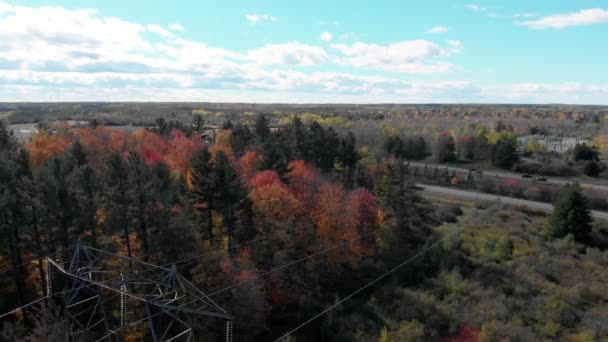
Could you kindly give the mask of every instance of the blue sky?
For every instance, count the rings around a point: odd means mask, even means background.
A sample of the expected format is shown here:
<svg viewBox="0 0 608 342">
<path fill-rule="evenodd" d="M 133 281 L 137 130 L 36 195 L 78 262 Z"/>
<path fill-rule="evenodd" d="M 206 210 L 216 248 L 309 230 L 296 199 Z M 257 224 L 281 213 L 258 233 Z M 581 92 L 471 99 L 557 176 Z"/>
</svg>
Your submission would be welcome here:
<svg viewBox="0 0 608 342">
<path fill-rule="evenodd" d="M 0 0 L 0 101 L 182 101 L 416 103 L 423 102 L 494 103 L 557 103 L 608 104 L 608 1 L 577 0 L 527 1 L 519 0 L 431 1 L 193 1 L 10 1 Z"/>
</svg>

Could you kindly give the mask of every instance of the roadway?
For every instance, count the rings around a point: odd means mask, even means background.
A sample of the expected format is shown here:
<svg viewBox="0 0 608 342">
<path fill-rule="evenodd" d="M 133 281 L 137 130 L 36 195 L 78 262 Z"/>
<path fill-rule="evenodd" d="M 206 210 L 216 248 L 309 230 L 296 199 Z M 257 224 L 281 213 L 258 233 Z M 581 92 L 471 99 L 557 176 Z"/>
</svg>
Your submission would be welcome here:
<svg viewBox="0 0 608 342">
<path fill-rule="evenodd" d="M 504 171 L 482 170 L 482 177 L 489 177 L 512 178 L 526 180 L 526 178 L 522 178 L 522 175 L 517 173 Z M 537 176 L 547 179 L 543 183 L 563 186 L 564 185 L 575 183 L 578 180 L 553 177 Z M 440 168 L 448 168 L 462 174 L 468 174 L 469 170 L 466 168 L 453 167 L 449 165 L 441 164 L 426 164 L 430 169 L 436 166 Z M 602 185 L 582 182 L 578 182 L 582 187 L 595 190 L 608 192 L 608 185 Z M 426 165 L 422 163 L 409 162 L 409 166 L 423 167 Z M 533 181 L 533 179 L 529 179 L 527 180 Z M 475 176 L 478 177 L 477 173 Z"/>
<path fill-rule="evenodd" d="M 553 211 L 553 205 L 551 204 L 515 198 L 484 193 L 480 193 L 444 187 L 422 184 L 417 184 L 417 186 L 423 188 L 422 192 L 424 193 L 444 195 L 459 198 L 476 201 L 478 199 L 482 201 L 489 202 L 499 201 L 506 204 L 518 206 L 525 206 L 530 208 L 549 212 Z M 591 211 L 594 218 L 608 220 L 608 212 L 596 211 Z"/>
</svg>

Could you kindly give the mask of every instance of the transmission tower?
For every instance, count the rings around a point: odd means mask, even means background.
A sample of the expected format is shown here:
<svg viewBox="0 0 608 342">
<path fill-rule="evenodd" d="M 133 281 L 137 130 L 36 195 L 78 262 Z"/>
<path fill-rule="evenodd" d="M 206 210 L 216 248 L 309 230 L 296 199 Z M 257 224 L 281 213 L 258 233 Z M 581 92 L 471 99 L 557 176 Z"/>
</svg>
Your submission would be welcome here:
<svg viewBox="0 0 608 342">
<path fill-rule="evenodd" d="M 87 246 L 79 242 L 74 248 L 69 264 L 65 266 L 51 258 L 47 258 L 47 289 L 49 296 L 60 289 L 65 293 L 63 297 L 63 313 L 69 321 L 71 329 L 70 334 L 77 341 L 121 341 L 125 333 L 130 330 L 143 340 L 156 341 L 193 341 L 198 337 L 203 337 L 213 333 L 219 338 L 219 334 L 224 334 L 227 342 L 232 342 L 233 317 L 176 271 L 175 266 L 168 268 L 158 266 L 114 253 Z"/>
</svg>

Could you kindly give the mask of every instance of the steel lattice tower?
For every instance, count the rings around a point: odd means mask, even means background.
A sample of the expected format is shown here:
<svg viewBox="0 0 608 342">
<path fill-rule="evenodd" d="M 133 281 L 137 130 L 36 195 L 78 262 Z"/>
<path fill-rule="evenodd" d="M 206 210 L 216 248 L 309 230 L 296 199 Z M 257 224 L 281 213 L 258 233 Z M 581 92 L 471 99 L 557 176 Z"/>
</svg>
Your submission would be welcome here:
<svg viewBox="0 0 608 342">
<path fill-rule="evenodd" d="M 120 341 L 125 332 L 130 329 L 136 329 L 143 334 L 142 339 L 154 341 L 192 341 L 197 337 L 205 336 L 211 329 L 217 333 L 225 333 L 225 341 L 232 342 L 233 317 L 176 271 L 175 266 L 167 268 L 84 245 L 79 242 L 75 248 L 67 268 L 51 258 L 47 258 L 47 289 L 49 294 L 60 288 L 66 289 L 63 306 L 63 312 L 68 318 L 72 327 L 70 334 L 76 340 L 109 340 Z M 218 330 L 219 323 L 226 327 Z"/>
</svg>

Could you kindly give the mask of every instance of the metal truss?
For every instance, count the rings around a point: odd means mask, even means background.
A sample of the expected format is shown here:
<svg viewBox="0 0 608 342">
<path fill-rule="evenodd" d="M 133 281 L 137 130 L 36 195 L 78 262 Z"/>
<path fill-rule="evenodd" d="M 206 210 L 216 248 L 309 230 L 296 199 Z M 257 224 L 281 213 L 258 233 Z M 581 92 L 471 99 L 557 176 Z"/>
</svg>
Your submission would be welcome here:
<svg viewBox="0 0 608 342">
<path fill-rule="evenodd" d="M 74 249 L 71 259 L 67 268 L 51 258 L 47 258 L 47 288 L 49 295 L 57 288 L 67 289 L 64 299 L 64 313 L 75 328 L 70 333 L 74 340 L 83 341 L 120 341 L 128 329 L 135 329 L 142 340 L 156 341 L 193 341 L 208 334 L 210 330 L 220 334 L 224 328 L 218 329 L 218 323 L 225 327 L 225 341 L 232 342 L 233 317 L 176 271 L 175 266 L 168 268 L 158 266 L 142 261 L 84 245 L 79 242 Z"/>
</svg>

